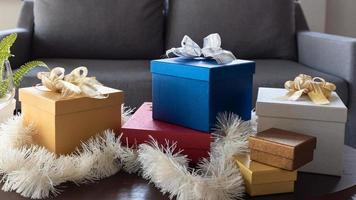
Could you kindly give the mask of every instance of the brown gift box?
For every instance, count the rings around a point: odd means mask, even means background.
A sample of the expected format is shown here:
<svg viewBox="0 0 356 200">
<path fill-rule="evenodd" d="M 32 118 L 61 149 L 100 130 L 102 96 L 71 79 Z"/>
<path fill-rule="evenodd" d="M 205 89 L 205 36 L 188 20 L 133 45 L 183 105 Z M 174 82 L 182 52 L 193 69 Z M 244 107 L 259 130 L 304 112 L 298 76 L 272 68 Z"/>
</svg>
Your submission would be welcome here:
<svg viewBox="0 0 356 200">
<path fill-rule="evenodd" d="M 61 94 L 49 91 L 42 87 L 38 87 L 21 88 L 18 95 L 22 105 L 22 112 L 24 119 L 24 124 L 34 123 L 37 132 L 33 140 L 38 144 L 57 154 L 67 154 L 73 152 L 76 147 L 80 146 L 81 142 L 84 142 L 91 137 L 108 129 L 114 130 L 118 134 L 121 128 L 121 106 L 123 102 L 123 92 L 118 90 L 102 86 L 99 90 L 104 94 L 108 94 L 108 98 L 102 99 L 98 99 L 80 96 L 72 97 L 62 97 Z"/>
<path fill-rule="evenodd" d="M 279 168 L 293 171 L 313 160 L 313 153 L 316 146 L 316 138 L 314 137 L 278 129 L 273 128 L 256 134 L 256 136 L 251 136 L 249 139 L 249 146 L 251 150 L 251 160 L 252 160 Z"/>
</svg>

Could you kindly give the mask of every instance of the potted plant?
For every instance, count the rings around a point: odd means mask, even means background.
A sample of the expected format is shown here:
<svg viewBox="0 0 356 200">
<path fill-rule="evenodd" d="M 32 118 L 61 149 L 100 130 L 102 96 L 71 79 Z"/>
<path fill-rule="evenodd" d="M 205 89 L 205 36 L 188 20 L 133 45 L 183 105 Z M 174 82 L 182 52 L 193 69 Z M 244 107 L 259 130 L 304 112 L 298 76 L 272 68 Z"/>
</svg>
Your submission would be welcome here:
<svg viewBox="0 0 356 200">
<path fill-rule="evenodd" d="M 5 119 L 6 119 L 12 115 L 16 105 L 15 92 L 16 88 L 20 86 L 21 80 L 23 79 L 24 75 L 28 73 L 32 69 L 38 67 L 43 67 L 49 69 L 45 63 L 41 61 L 33 61 L 26 63 L 18 68 L 13 74 L 10 63 L 8 59 L 12 56 L 11 52 L 11 48 L 15 42 L 17 38 L 17 34 L 15 33 L 6 37 L 0 41 L 0 123 Z"/>
</svg>

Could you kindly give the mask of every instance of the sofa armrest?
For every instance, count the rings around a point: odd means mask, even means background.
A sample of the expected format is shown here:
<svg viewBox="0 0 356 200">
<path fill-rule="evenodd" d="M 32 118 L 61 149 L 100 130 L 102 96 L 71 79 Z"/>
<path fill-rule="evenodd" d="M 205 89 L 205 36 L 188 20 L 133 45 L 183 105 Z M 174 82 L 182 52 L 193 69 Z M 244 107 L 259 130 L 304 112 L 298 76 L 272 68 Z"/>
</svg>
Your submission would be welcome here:
<svg viewBox="0 0 356 200">
<path fill-rule="evenodd" d="M 306 31 L 308 32 L 298 32 L 298 47 L 299 61 L 300 63 L 316 69 L 323 72 L 335 75 L 346 80 L 351 84 L 356 77 L 356 38 L 352 38 L 333 35 L 321 33 Z"/>
<path fill-rule="evenodd" d="M 349 86 L 348 105 L 349 112 L 348 119 L 348 130 L 346 136 L 346 143 L 356 147 L 356 38 L 345 37 L 327 34 L 306 31 L 298 33 L 298 45 L 299 61 L 300 63 L 323 72 L 337 76 L 347 81 Z"/>
<path fill-rule="evenodd" d="M 32 32 L 30 32 L 26 29 L 20 28 L 15 28 L 17 29 L 12 29 L 8 30 L 0 31 L 0 40 L 9 35 L 13 33 L 17 33 L 18 36 L 16 41 L 14 45 L 13 45 L 11 49 L 11 53 L 16 56 L 10 58 L 10 62 L 12 67 L 15 69 L 29 60 L 30 56 L 30 49 L 32 37 Z"/>
<path fill-rule="evenodd" d="M 24 0 L 22 6 L 18 20 L 17 25 L 18 28 L 22 28 L 26 29 L 31 32 L 33 32 L 34 22 L 34 0 Z"/>
</svg>

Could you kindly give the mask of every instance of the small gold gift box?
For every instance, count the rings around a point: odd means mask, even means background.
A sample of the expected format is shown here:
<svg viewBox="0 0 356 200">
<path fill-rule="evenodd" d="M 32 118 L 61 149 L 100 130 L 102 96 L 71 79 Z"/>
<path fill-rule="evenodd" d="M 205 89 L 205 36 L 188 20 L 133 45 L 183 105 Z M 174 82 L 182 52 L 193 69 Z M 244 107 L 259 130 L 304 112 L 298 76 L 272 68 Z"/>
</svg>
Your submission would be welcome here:
<svg viewBox="0 0 356 200">
<path fill-rule="evenodd" d="M 101 99 L 91 98 L 82 96 L 68 97 L 64 97 L 59 93 L 48 91 L 43 87 L 35 87 L 23 88 L 19 90 L 19 96 L 22 106 L 22 110 L 25 126 L 32 122 L 36 126 L 37 134 L 33 137 L 36 143 L 45 147 L 49 150 L 57 154 L 67 154 L 72 152 L 82 143 L 91 137 L 108 129 L 114 130 L 116 133 L 120 133 L 121 125 L 121 106 L 123 102 L 123 92 L 118 90 L 102 86 L 99 89 L 102 94 L 107 95 L 107 98 Z"/>
<path fill-rule="evenodd" d="M 254 196 L 274 194 L 283 193 L 294 192 L 294 183 L 297 178 L 297 171 L 289 171 L 262 164 L 251 160 L 249 155 L 236 155 L 235 160 L 245 181 L 246 191 L 250 196 Z"/>
</svg>

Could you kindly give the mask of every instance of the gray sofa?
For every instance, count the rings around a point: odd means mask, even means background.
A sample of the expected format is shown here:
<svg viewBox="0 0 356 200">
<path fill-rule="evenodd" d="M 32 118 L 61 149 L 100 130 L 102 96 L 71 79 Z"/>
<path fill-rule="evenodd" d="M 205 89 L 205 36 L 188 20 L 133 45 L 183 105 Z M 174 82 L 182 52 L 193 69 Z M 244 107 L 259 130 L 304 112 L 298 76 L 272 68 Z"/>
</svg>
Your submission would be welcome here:
<svg viewBox="0 0 356 200">
<path fill-rule="evenodd" d="M 78 66 L 87 66 L 91 74 L 106 85 L 124 90 L 126 94 L 126 104 L 133 107 L 138 107 L 142 102 L 151 100 L 151 76 L 149 68 L 149 61 L 163 56 L 165 49 L 180 46 L 180 41 L 185 34 L 189 35 L 196 41 L 201 43 L 202 38 L 210 33 L 217 32 L 222 36 L 224 48 L 230 50 L 241 59 L 248 59 L 255 60 L 257 64 L 254 80 L 254 99 L 256 98 L 257 88 L 261 86 L 270 87 L 283 87 L 283 83 L 287 80 L 292 79 L 300 73 L 323 77 L 337 85 L 337 92 L 349 109 L 348 131 L 346 137 L 346 143 L 356 148 L 356 39 L 313 32 L 309 31 L 300 5 L 292 0 L 181 0 L 173 0 L 169 2 L 162 0 L 69 0 L 65 1 L 53 0 L 25 0 L 23 6 L 17 28 L 0 32 L 0 38 L 14 32 L 18 33 L 19 38 L 12 52 L 17 56 L 10 60 L 14 68 L 27 61 L 34 59 L 44 60 L 51 67 L 60 66 L 65 67 L 68 71 Z M 30 86 L 38 83 L 36 76 L 38 70 L 34 70 L 25 77 L 22 86 Z"/>
</svg>

